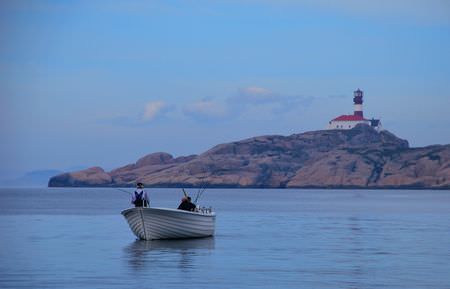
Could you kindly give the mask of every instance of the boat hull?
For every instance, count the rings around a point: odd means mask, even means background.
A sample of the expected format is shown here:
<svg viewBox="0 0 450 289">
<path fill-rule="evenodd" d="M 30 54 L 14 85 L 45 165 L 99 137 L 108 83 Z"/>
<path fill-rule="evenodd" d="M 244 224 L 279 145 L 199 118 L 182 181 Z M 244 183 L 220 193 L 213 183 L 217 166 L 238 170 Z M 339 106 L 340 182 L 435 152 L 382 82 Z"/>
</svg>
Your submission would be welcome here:
<svg viewBox="0 0 450 289">
<path fill-rule="evenodd" d="M 121 212 L 127 221 L 132 232 L 140 239 L 145 240 L 168 239 L 195 238 L 213 236 L 215 229 L 215 213 L 206 214 L 165 208 L 145 208 L 139 207 L 127 209 Z"/>
</svg>

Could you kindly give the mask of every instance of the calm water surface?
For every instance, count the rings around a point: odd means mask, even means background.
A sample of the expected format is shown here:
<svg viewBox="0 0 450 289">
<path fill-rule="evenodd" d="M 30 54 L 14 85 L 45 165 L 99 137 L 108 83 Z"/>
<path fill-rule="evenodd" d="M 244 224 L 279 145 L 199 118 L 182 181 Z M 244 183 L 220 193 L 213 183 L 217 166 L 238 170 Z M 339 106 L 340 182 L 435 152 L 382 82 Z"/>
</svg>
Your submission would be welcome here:
<svg viewBox="0 0 450 289">
<path fill-rule="evenodd" d="M 116 189 L 46 189 L 0 189 L 0 288 L 320 288 L 450 288 L 450 191 L 270 190 L 210 189 L 203 195 L 201 204 L 213 206 L 217 214 L 216 233 L 215 238 L 163 241 L 136 241 L 120 211 L 129 206 L 129 197 Z M 153 206 L 176 207 L 182 195 L 177 189 L 148 189 Z"/>
</svg>

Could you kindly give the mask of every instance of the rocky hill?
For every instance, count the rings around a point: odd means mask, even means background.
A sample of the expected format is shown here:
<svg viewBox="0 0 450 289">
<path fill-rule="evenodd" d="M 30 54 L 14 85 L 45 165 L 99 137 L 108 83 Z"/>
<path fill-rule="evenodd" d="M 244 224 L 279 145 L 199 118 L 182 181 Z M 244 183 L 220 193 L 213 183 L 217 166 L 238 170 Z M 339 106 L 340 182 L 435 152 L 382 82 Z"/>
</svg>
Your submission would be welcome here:
<svg viewBox="0 0 450 289">
<path fill-rule="evenodd" d="M 399 138 L 387 131 L 378 132 L 366 125 L 359 125 L 352 130 L 323 130 L 285 136 L 274 135 L 256 137 L 240 141 L 218 145 L 201 154 L 175 158 L 170 154 L 161 152 L 148 155 L 131 164 L 106 172 L 99 166 L 80 171 L 61 174 L 53 177 L 49 181 L 49 187 L 70 186 L 133 186 L 137 182 L 142 182 L 148 186 L 169 187 L 189 187 L 198 186 L 219 187 L 318 188 L 419 188 L 450 189 L 450 145 L 437 145 L 420 148 L 410 148 L 407 141 Z"/>
</svg>

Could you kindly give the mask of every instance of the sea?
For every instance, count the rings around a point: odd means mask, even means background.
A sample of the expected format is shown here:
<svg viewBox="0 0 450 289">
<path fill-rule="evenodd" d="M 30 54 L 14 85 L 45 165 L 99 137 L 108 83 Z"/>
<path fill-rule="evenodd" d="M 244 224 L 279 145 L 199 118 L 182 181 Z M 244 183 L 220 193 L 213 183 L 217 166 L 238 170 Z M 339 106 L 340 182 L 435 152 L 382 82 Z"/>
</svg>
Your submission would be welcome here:
<svg viewBox="0 0 450 289">
<path fill-rule="evenodd" d="M 412 190 L 321 190 L 299 189 L 207 189 L 198 201 L 201 206 L 211 206 L 217 215 L 215 236 L 200 239 L 145 241 L 136 240 L 120 212 L 131 206 L 128 193 L 112 188 L 2 188 L 0 192 L 0 288 L 225 288 L 428 288 L 433 289 L 450 288 L 450 191 Z M 181 189 L 149 188 L 151 206 L 176 208 L 183 195 Z M 189 189 L 189 194 L 195 198 L 198 189 Z"/>
</svg>

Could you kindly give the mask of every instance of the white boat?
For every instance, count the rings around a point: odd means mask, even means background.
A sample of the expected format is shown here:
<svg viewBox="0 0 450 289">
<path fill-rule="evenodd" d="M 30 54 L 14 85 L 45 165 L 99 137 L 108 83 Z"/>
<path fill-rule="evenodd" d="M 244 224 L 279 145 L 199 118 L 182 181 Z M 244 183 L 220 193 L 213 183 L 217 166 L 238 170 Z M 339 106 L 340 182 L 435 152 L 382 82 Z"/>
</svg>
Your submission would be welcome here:
<svg viewBox="0 0 450 289">
<path fill-rule="evenodd" d="M 140 239 L 145 240 L 168 239 L 195 238 L 213 236 L 215 229 L 215 213 L 210 210 L 201 210 L 197 212 L 193 212 L 175 209 L 163 208 L 153 208 L 137 207 L 124 210 L 121 213 L 127 221 L 133 233 Z"/>
</svg>

